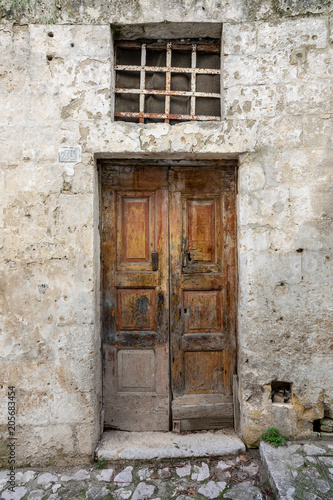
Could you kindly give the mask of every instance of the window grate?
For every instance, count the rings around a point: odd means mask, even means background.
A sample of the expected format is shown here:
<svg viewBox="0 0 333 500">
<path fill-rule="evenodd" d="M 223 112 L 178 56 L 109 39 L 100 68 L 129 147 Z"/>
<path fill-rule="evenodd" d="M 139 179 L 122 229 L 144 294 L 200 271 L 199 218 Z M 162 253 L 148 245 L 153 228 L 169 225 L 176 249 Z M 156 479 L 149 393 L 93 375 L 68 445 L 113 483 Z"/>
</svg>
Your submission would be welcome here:
<svg viewBox="0 0 333 500">
<path fill-rule="evenodd" d="M 221 119 L 220 62 L 220 44 L 193 43 L 189 44 L 170 42 L 164 44 L 123 41 L 119 41 L 116 45 L 115 67 L 116 89 L 115 118 L 135 121 L 140 123 L 162 121 L 166 123 L 173 123 L 179 121 L 209 120 L 214 121 Z"/>
</svg>

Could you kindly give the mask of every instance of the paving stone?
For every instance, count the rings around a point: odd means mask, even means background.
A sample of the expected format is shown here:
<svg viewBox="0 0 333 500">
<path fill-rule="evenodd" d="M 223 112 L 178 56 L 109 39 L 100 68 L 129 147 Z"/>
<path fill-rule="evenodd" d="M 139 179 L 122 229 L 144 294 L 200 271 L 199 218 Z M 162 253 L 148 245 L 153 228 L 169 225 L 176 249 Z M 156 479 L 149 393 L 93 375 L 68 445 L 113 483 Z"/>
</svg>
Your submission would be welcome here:
<svg viewBox="0 0 333 500">
<path fill-rule="evenodd" d="M 100 481 L 110 482 L 112 478 L 113 472 L 114 474 L 114 469 L 103 469 L 100 474 L 96 475 L 96 478 Z"/>
<path fill-rule="evenodd" d="M 147 468 L 142 468 L 144 469 L 140 469 L 137 471 L 140 481 L 147 480 L 149 480 L 152 473 L 152 471 L 151 470 Z"/>
<path fill-rule="evenodd" d="M 43 490 L 37 489 L 39 490 L 32 490 L 29 495 L 27 500 L 41 500 L 46 494 L 44 490 Z"/>
<path fill-rule="evenodd" d="M 263 500 L 263 496 L 259 489 L 251 484 L 252 483 L 248 481 L 246 481 L 231 487 L 225 494 L 224 492 L 224 498 L 235 500 Z"/>
<path fill-rule="evenodd" d="M 297 467 L 302 467 L 304 464 L 305 460 L 303 456 L 298 454 L 290 454 L 292 455 L 287 455 L 289 456 L 284 459 L 288 462 L 289 466 L 290 467 L 299 468 Z"/>
<path fill-rule="evenodd" d="M 121 488 L 113 492 L 113 495 L 116 500 L 125 500 L 129 499 L 132 494 L 132 491 L 130 490 L 126 490 L 125 488 Z"/>
<path fill-rule="evenodd" d="M 16 473 L 16 481 L 22 483 L 26 483 L 34 479 L 36 475 L 36 472 L 29 470 L 31 471 L 20 471 Z M 49 480 L 48 482 L 50 482 Z"/>
<path fill-rule="evenodd" d="M 184 495 L 181 495 L 177 497 L 176 500 L 193 500 L 193 495 L 192 497 Z"/>
<path fill-rule="evenodd" d="M 305 472 L 305 476 L 309 477 L 310 478 L 319 478 L 320 476 L 320 474 L 318 470 L 314 467 L 308 466 L 304 472 Z"/>
<path fill-rule="evenodd" d="M 1 498 L 5 500 L 20 500 L 26 495 L 27 491 L 27 489 L 23 487 L 15 487 L 13 492 L 7 489 L 2 493 Z"/>
<path fill-rule="evenodd" d="M 100 500 L 110 495 L 110 490 L 103 486 L 102 488 L 96 487 L 91 487 L 87 490 L 86 495 L 86 499 L 89 500 Z"/>
<path fill-rule="evenodd" d="M 3 470 L 5 471 L 0 471 L 0 488 L 4 486 L 7 483 L 8 479 L 8 470 Z"/>
<path fill-rule="evenodd" d="M 303 451 L 308 455 L 319 455 L 326 454 L 326 450 L 324 448 L 320 448 L 312 444 L 305 444 L 303 447 Z"/>
<path fill-rule="evenodd" d="M 214 499 L 218 497 L 225 488 L 226 488 L 227 484 L 226 482 L 218 482 L 210 481 L 205 485 L 200 488 L 199 488 L 198 492 L 204 496 L 209 499 Z"/>
<path fill-rule="evenodd" d="M 223 471 L 229 469 L 230 469 L 231 465 L 226 463 L 227 462 L 222 461 L 218 461 L 217 465 L 216 467 L 221 470 Z"/>
<path fill-rule="evenodd" d="M 255 464 L 249 464 L 251 465 L 243 466 L 242 469 L 245 473 L 251 477 L 255 476 L 258 472 L 259 471 L 259 467 Z"/>
<path fill-rule="evenodd" d="M 52 486 L 52 492 L 55 493 L 56 493 L 56 492 L 60 487 L 61 489 L 61 484 L 56 484 Z"/>
<path fill-rule="evenodd" d="M 221 481 L 221 480 L 225 481 L 232 477 L 232 476 L 231 472 L 227 471 L 217 471 L 216 475 L 219 480 Z"/>
<path fill-rule="evenodd" d="M 313 493 L 309 492 L 303 492 L 304 500 L 319 500 L 317 495 Z"/>
<path fill-rule="evenodd" d="M 54 494 L 56 493 L 52 494 L 49 496 L 48 496 L 47 500 L 58 500 L 59 498 L 58 494 Z"/>
<path fill-rule="evenodd" d="M 155 490 L 155 486 L 151 485 L 147 485 L 146 483 L 142 482 L 140 482 L 135 490 L 133 495 L 132 500 L 146 500 L 152 496 Z"/>
<path fill-rule="evenodd" d="M 86 485 L 72 483 L 72 484 L 68 485 L 63 489 L 59 491 L 62 500 L 73 499 L 82 498 L 83 489 Z M 55 494 L 58 495 L 58 493 Z"/>
<path fill-rule="evenodd" d="M 45 485 L 49 485 L 50 483 L 54 483 L 58 481 L 58 480 L 57 476 L 54 475 L 49 473 L 45 473 L 41 475 L 40 475 L 37 480 L 37 484 Z"/>
<path fill-rule="evenodd" d="M 65 475 L 61 477 L 61 481 L 65 482 L 72 481 L 81 481 L 90 479 L 90 474 L 85 470 L 83 469 L 76 472 L 76 473 L 71 476 L 67 476 Z"/>
<path fill-rule="evenodd" d="M 185 477 L 190 475 L 191 471 L 191 467 L 190 463 L 189 463 L 182 467 L 178 467 L 176 468 L 176 472 L 179 477 Z"/>
<path fill-rule="evenodd" d="M 208 465 L 205 463 L 203 461 L 201 467 L 194 465 L 193 468 L 194 473 L 193 471 L 191 478 L 192 480 L 203 481 L 208 478 L 209 478 L 210 474 Z"/>
<path fill-rule="evenodd" d="M 333 466 L 333 457 L 320 457 L 319 461 L 323 463 L 327 466 Z"/>
<path fill-rule="evenodd" d="M 127 486 L 131 484 L 133 478 L 132 477 L 133 466 L 129 466 L 115 476 L 114 481 L 116 483 L 122 486 Z"/>
<path fill-rule="evenodd" d="M 322 479 L 317 479 L 315 478 L 311 480 L 312 484 L 314 484 L 315 488 L 315 491 L 318 492 L 326 493 L 330 490 L 330 486 L 328 482 Z"/>
<path fill-rule="evenodd" d="M 170 475 L 170 470 L 167 466 L 166 468 L 164 468 L 158 471 L 160 477 L 163 478 L 168 478 Z"/>
</svg>

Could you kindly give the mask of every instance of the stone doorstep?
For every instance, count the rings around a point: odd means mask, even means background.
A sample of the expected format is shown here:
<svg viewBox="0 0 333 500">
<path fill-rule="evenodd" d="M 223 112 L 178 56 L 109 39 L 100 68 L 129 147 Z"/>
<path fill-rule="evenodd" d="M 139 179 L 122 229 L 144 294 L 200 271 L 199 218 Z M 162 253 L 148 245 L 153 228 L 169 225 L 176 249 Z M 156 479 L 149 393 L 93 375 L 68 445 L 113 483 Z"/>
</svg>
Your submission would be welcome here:
<svg viewBox="0 0 333 500">
<path fill-rule="evenodd" d="M 234 431 L 229 430 L 209 431 L 203 431 L 185 434 L 181 434 L 170 432 L 143 432 L 105 431 L 96 449 L 95 454 L 96 458 L 110 460 L 148 460 L 170 458 L 184 458 L 218 456 L 224 456 L 236 454 L 247 451 L 244 443 Z"/>
</svg>

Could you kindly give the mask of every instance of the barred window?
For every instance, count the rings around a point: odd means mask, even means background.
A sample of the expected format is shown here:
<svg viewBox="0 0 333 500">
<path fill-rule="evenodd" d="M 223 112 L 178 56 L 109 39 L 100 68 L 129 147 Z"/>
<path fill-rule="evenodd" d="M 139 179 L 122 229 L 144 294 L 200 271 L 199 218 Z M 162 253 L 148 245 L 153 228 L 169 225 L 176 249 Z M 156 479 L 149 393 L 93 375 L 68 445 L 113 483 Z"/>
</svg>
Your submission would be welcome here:
<svg viewBox="0 0 333 500">
<path fill-rule="evenodd" d="M 180 121 L 207 120 L 214 121 L 221 119 L 221 93 L 220 44 L 217 40 L 184 42 L 174 41 L 170 42 L 120 41 L 115 43 L 115 119 L 143 123 L 155 122 L 176 123 Z"/>
</svg>

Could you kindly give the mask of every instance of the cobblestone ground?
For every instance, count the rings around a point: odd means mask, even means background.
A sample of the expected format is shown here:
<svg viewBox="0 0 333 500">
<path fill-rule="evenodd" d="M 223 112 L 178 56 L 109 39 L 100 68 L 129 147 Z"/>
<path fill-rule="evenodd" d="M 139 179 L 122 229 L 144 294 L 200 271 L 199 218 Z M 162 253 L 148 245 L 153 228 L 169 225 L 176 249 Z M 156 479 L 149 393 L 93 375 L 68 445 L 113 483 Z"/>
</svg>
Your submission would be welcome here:
<svg viewBox="0 0 333 500">
<path fill-rule="evenodd" d="M 274 499 L 257 451 L 251 451 L 238 456 L 197 459 L 146 462 L 106 463 L 100 462 L 88 466 L 57 468 L 16 470 L 16 486 L 14 494 L 8 490 L 7 471 L 0 471 L 0 485 L 1 499 L 6 500 L 57 500 L 74 499 L 97 500 L 102 499 L 129 500 L 163 500 L 168 499 L 183 500 L 206 499 L 257 500 Z"/>
<path fill-rule="evenodd" d="M 275 486 L 281 500 L 333 500 L 333 441 L 318 441 L 314 442 L 302 442 L 294 443 L 290 442 L 283 446 L 276 449 L 269 445 L 264 443 L 260 443 L 261 456 L 269 471 L 272 482 Z"/>
</svg>

